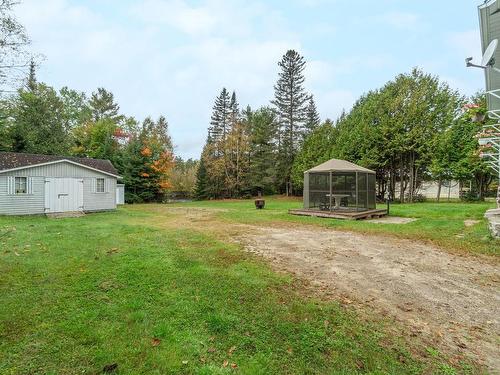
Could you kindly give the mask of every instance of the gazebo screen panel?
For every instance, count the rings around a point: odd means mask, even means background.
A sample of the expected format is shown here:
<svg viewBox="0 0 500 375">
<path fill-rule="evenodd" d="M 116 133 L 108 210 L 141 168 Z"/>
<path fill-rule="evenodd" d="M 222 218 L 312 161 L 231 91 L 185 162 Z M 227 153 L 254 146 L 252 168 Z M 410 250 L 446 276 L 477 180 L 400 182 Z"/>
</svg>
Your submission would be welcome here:
<svg viewBox="0 0 500 375">
<path fill-rule="evenodd" d="M 367 208 L 371 209 L 375 209 L 376 207 L 376 178 L 375 174 L 368 174 L 368 203 Z"/>
<path fill-rule="evenodd" d="M 367 208 L 368 203 L 367 190 L 367 174 L 365 173 L 358 173 L 358 193 L 357 208 Z"/>
<path fill-rule="evenodd" d="M 309 173 L 309 208 L 318 208 L 323 207 L 329 203 L 329 197 L 326 195 L 330 193 L 330 180 L 329 182 L 330 174 L 328 173 Z"/>
<path fill-rule="evenodd" d="M 332 177 L 332 191 L 334 195 L 336 194 L 347 195 L 347 197 L 341 198 L 341 207 L 349 207 L 356 208 L 356 180 L 355 173 L 349 172 L 333 172 Z"/>
</svg>

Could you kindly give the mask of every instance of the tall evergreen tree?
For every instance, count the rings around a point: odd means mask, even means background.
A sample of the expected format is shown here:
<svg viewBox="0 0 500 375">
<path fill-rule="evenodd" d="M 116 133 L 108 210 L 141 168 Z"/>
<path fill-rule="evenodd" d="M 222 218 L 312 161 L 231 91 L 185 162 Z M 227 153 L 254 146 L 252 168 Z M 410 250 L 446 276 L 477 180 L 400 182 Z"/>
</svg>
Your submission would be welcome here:
<svg viewBox="0 0 500 375">
<path fill-rule="evenodd" d="M 119 106 L 114 100 L 114 96 L 112 92 L 110 92 L 103 88 L 98 88 L 97 91 L 92 93 L 89 103 L 92 113 L 92 117 L 93 121 L 98 121 L 104 118 L 109 118 L 113 120 L 117 123 L 123 118 L 119 114 Z"/>
<path fill-rule="evenodd" d="M 33 59 L 30 61 L 28 77 L 27 78 L 26 87 L 28 91 L 33 92 L 35 91 L 37 86 L 36 71 L 36 65 Z"/>
<path fill-rule="evenodd" d="M 303 86 L 305 78 L 303 73 L 306 63 L 304 59 L 300 54 L 293 50 L 288 50 L 278 64 L 281 69 L 277 83 L 274 87 L 275 91 L 275 97 L 271 104 L 275 105 L 280 123 L 280 133 L 279 137 L 280 149 L 280 158 L 281 183 L 284 187 L 287 194 L 292 194 L 293 190 L 291 176 L 291 172 L 294 159 L 298 151 L 302 136 L 306 110 L 306 104 L 308 97 Z"/>
<path fill-rule="evenodd" d="M 239 105 L 237 100 L 235 91 L 233 91 L 231 97 L 229 108 L 230 108 L 230 125 L 231 127 L 235 126 L 238 121 L 240 116 L 239 111 Z"/>
<path fill-rule="evenodd" d="M 224 87 L 219 96 L 216 98 L 210 123 L 209 134 L 212 140 L 225 139 L 230 127 L 231 111 L 231 102 L 230 98 L 229 93 Z"/>
<path fill-rule="evenodd" d="M 313 95 L 310 95 L 307 103 L 306 112 L 306 118 L 304 128 L 304 139 L 319 126 L 321 121 L 314 99 Z"/>
<path fill-rule="evenodd" d="M 248 126 L 250 134 L 250 154 L 249 189 L 253 195 L 260 193 L 270 194 L 275 192 L 276 174 L 276 145 L 275 143 L 277 130 L 275 113 L 270 108 L 264 107 L 252 113 L 251 116 L 247 116 Z"/>
<path fill-rule="evenodd" d="M 202 153 L 199 163 L 196 175 L 196 182 L 194 190 L 194 195 L 196 199 L 201 200 L 209 198 L 208 185 L 209 184 L 207 171 L 204 159 L 204 153 Z"/>
<path fill-rule="evenodd" d="M 37 83 L 33 82 L 33 90 L 20 89 L 15 97 L 13 97 L 8 109 L 9 115 L 8 135 L 11 145 L 11 150 L 17 152 L 63 155 L 68 154 L 70 147 L 70 140 L 68 132 L 66 128 L 63 113 L 63 104 L 54 89 L 42 83 Z"/>
</svg>

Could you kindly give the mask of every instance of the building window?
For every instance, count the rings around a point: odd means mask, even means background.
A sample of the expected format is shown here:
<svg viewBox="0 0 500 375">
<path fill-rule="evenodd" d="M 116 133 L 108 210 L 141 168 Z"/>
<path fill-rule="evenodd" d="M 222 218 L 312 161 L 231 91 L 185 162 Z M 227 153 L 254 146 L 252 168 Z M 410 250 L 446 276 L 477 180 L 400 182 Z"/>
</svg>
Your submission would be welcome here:
<svg viewBox="0 0 500 375">
<path fill-rule="evenodd" d="M 15 177 L 15 193 L 18 194 L 27 194 L 27 177 Z"/>
<path fill-rule="evenodd" d="M 104 193 L 105 191 L 105 179 L 103 178 L 97 178 L 96 181 L 96 192 L 99 193 Z"/>
</svg>

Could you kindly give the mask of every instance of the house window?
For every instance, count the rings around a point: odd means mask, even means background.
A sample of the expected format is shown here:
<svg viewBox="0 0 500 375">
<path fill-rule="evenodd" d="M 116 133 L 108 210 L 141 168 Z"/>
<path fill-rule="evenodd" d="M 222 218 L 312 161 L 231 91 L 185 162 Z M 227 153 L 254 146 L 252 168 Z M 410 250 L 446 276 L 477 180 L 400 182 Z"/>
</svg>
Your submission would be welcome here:
<svg viewBox="0 0 500 375">
<path fill-rule="evenodd" d="M 15 177 L 15 194 L 27 194 L 27 177 Z"/>
<path fill-rule="evenodd" d="M 96 192 L 99 193 L 104 193 L 105 191 L 105 179 L 103 178 L 97 178 L 96 181 Z"/>
</svg>

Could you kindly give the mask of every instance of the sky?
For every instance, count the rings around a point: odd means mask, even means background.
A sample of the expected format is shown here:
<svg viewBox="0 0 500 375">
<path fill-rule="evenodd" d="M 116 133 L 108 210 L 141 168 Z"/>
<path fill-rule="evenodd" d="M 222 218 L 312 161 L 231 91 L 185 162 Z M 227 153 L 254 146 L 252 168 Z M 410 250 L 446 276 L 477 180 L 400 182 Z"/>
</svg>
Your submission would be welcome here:
<svg viewBox="0 0 500 375">
<path fill-rule="evenodd" d="M 14 12 L 32 39 L 32 52 L 44 55 L 38 73 L 38 79 L 58 89 L 64 86 L 90 93 L 101 86 L 113 92 L 123 114 L 142 120 L 147 116 L 166 115 L 178 156 L 198 158 L 205 141 L 214 99 L 224 86 L 230 91 L 235 90 L 241 106 L 256 108 L 270 103 L 278 73 L 278 62 L 288 49 L 298 50 L 307 59 L 305 88 L 314 95 L 322 119 L 335 119 L 343 109 L 348 110 L 360 95 L 383 84 L 397 75 L 418 67 L 439 77 L 464 95 L 470 95 L 483 88 L 484 80 L 480 70 L 466 69 L 464 61 L 467 56 L 481 57 L 477 8 L 482 0 L 357 0 L 254 0 L 142 0 L 23 0 Z"/>
</svg>

